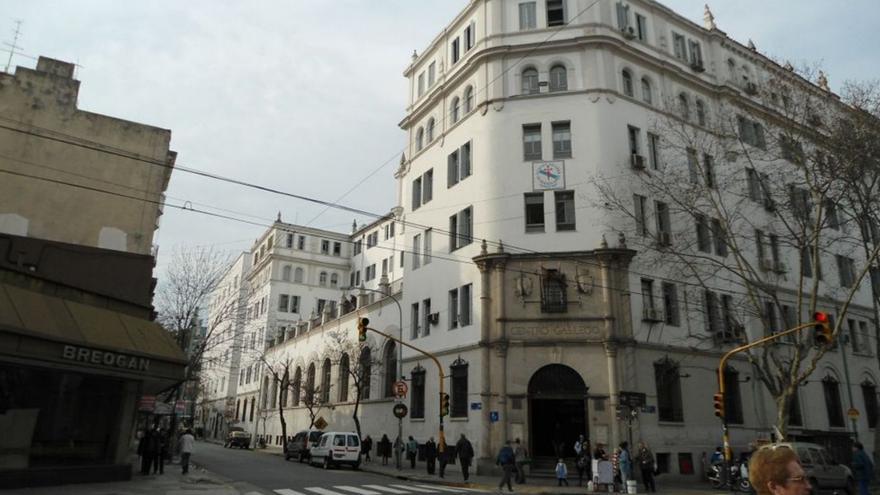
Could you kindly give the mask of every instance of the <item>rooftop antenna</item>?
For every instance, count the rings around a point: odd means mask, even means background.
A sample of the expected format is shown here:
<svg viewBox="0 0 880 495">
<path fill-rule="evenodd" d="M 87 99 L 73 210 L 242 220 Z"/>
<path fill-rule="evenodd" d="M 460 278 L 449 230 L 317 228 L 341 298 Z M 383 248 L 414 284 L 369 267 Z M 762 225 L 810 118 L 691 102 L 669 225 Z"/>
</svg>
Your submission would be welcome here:
<svg viewBox="0 0 880 495">
<path fill-rule="evenodd" d="M 12 58 L 18 48 L 23 48 L 17 45 L 20 34 L 20 28 L 23 21 L 19 19 L 15 19 L 15 24 L 16 24 L 12 43 L 4 42 L 3 44 L 10 47 L 8 60 L 4 70 L 4 72 L 9 73 Z"/>
</svg>

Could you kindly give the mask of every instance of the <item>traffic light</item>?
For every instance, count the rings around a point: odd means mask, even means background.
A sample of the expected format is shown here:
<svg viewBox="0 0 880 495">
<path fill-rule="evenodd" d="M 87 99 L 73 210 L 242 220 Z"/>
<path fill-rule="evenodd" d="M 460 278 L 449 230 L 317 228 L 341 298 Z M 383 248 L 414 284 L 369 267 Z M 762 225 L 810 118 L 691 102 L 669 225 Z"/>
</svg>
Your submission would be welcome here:
<svg viewBox="0 0 880 495">
<path fill-rule="evenodd" d="M 814 343 L 818 346 L 826 346 L 831 344 L 833 336 L 831 327 L 830 326 L 830 318 L 828 314 L 824 312 L 814 312 L 814 320 L 816 323 L 814 327 Z"/>
<path fill-rule="evenodd" d="M 716 393 L 713 397 L 713 401 L 714 411 L 715 415 L 720 418 L 723 418 L 725 414 L 724 399 L 724 395 L 721 393 Z"/>
<path fill-rule="evenodd" d="M 440 413 L 441 417 L 449 415 L 450 399 L 449 394 L 441 393 L 440 398 Z"/>
<path fill-rule="evenodd" d="M 357 326 L 358 328 L 358 334 L 359 334 L 358 338 L 361 343 L 367 340 L 366 333 L 369 322 L 369 318 L 359 318 Z"/>
</svg>

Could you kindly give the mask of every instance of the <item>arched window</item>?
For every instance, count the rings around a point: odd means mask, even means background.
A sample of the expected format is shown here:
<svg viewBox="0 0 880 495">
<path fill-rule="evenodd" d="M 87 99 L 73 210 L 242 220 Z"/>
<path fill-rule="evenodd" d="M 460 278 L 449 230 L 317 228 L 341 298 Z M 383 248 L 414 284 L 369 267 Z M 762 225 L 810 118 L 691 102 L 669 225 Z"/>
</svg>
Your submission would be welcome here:
<svg viewBox="0 0 880 495">
<path fill-rule="evenodd" d="M 452 123 L 456 123 L 459 119 L 459 109 L 460 101 L 458 97 L 454 97 L 451 104 L 450 109 L 450 118 Z"/>
<path fill-rule="evenodd" d="M 464 92 L 464 97 L 463 112 L 466 114 L 473 109 L 473 86 L 468 86 Z"/>
<path fill-rule="evenodd" d="M 468 410 L 468 363 L 459 357 L 452 364 L 450 368 L 451 375 L 450 417 L 466 417 Z"/>
<path fill-rule="evenodd" d="M 298 365 L 294 374 L 294 378 L 292 386 L 292 396 L 293 406 L 298 406 L 300 402 L 302 379 L 302 373 L 301 369 Z"/>
<path fill-rule="evenodd" d="M 876 384 L 870 379 L 866 378 L 861 384 L 861 386 L 867 419 L 869 428 L 875 428 L 877 423 L 878 415 L 878 400 Z"/>
<path fill-rule="evenodd" d="M 383 365 L 385 377 L 384 397 L 392 397 L 394 394 L 394 384 L 397 380 L 397 357 L 396 344 L 392 341 L 390 341 L 386 344 L 383 359 Z"/>
<path fill-rule="evenodd" d="M 302 283 L 304 278 L 304 272 L 303 268 L 299 267 L 297 267 L 294 272 L 294 282 Z"/>
<path fill-rule="evenodd" d="M 435 122 L 433 117 L 428 120 L 426 128 L 426 135 L 427 143 L 431 143 L 434 138 L 434 134 Z"/>
<path fill-rule="evenodd" d="M 654 363 L 655 383 L 657 395 L 657 400 L 658 418 L 661 421 L 672 422 L 684 422 L 683 411 L 681 385 L 679 369 L 679 365 L 673 361 L 666 358 Z"/>
<path fill-rule="evenodd" d="M 417 130 L 416 135 L 416 141 L 415 145 L 416 147 L 416 151 L 421 151 L 423 147 L 424 131 L 421 127 Z"/>
<path fill-rule="evenodd" d="M 822 381 L 824 395 L 825 399 L 829 425 L 831 427 L 844 427 L 845 423 L 843 417 L 843 412 L 838 379 L 828 374 Z"/>
<path fill-rule="evenodd" d="M 328 276 L 327 272 L 322 271 L 319 275 L 319 285 L 322 286 L 326 286 L 328 281 Z"/>
<path fill-rule="evenodd" d="M 699 125 L 704 126 L 706 125 L 706 116 L 704 104 L 702 100 L 697 99 L 695 104 L 696 110 L 697 118 Z"/>
<path fill-rule="evenodd" d="M 629 70 L 624 69 L 622 72 L 622 77 L 623 91 L 626 96 L 632 97 L 634 96 L 634 92 L 632 76 Z"/>
<path fill-rule="evenodd" d="M 292 270 L 290 265 L 285 265 L 282 270 L 282 280 L 285 281 L 290 281 L 291 279 L 291 270 Z"/>
<path fill-rule="evenodd" d="M 321 403 L 325 404 L 329 402 L 330 400 L 331 376 L 331 362 L 329 358 L 324 360 L 322 367 L 321 397 Z"/>
<path fill-rule="evenodd" d="M 411 395 L 410 418 L 424 419 L 425 411 L 425 382 L 426 372 L 424 368 L 418 365 L 411 372 Z"/>
<path fill-rule="evenodd" d="M 680 115 L 684 120 L 689 120 L 690 116 L 689 101 L 687 96 L 685 93 L 681 93 L 678 98 L 679 110 Z"/>
<path fill-rule="evenodd" d="M 567 71 L 565 67 L 561 65 L 554 65 L 550 70 L 549 76 L 550 74 L 549 91 L 563 91 L 567 90 Z"/>
<path fill-rule="evenodd" d="M 337 273 L 333 273 L 330 277 L 330 286 L 333 287 L 337 287 L 338 285 L 338 281 L 339 277 Z"/>
<path fill-rule="evenodd" d="M 338 380 L 338 398 L 339 402 L 344 402 L 348 401 L 350 364 L 348 353 L 343 353 L 339 361 Z"/>
<path fill-rule="evenodd" d="M 249 420 L 247 421 L 253 422 L 254 418 L 255 400 L 254 396 L 253 398 L 252 396 L 250 403 L 250 411 Z"/>
<path fill-rule="evenodd" d="M 642 90 L 642 97 L 643 101 L 649 104 L 652 104 L 652 89 L 650 81 L 646 78 L 643 77 L 641 80 Z"/>
<path fill-rule="evenodd" d="M 288 406 L 289 404 L 288 400 L 289 396 L 289 391 L 290 379 L 288 371 L 285 372 L 280 383 L 280 395 L 279 400 L 282 407 Z"/>
<path fill-rule="evenodd" d="M 539 92 L 538 77 L 538 71 L 533 68 L 526 68 L 522 73 L 522 94 L 535 94 Z"/>
<path fill-rule="evenodd" d="M 248 401 L 246 398 L 242 403 L 242 408 L 241 421 L 243 422 L 245 421 L 247 416 Z"/>
<path fill-rule="evenodd" d="M 262 388 L 261 407 L 266 410 L 268 404 L 269 388 L 269 377 L 264 377 Z"/>
<path fill-rule="evenodd" d="M 358 376 L 358 381 L 361 400 L 366 400 L 370 398 L 370 389 L 372 372 L 371 351 L 369 347 L 364 347 L 361 352 L 359 359 L 358 367 L 359 371 Z"/>
</svg>

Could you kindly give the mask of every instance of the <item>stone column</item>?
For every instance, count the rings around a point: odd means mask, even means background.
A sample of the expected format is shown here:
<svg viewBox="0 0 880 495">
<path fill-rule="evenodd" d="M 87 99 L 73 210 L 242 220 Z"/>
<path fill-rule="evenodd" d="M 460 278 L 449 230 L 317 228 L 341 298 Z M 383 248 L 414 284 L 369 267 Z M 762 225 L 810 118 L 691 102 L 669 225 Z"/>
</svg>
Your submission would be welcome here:
<svg viewBox="0 0 880 495">
<path fill-rule="evenodd" d="M 616 410 L 619 403 L 619 394 L 617 372 L 617 346 L 615 342 L 609 341 L 605 341 L 605 351 L 608 370 L 608 386 L 610 401 L 608 412 L 610 418 L 611 432 L 610 447 L 612 448 L 618 445 L 620 440 L 619 422 L 616 417 Z"/>
</svg>

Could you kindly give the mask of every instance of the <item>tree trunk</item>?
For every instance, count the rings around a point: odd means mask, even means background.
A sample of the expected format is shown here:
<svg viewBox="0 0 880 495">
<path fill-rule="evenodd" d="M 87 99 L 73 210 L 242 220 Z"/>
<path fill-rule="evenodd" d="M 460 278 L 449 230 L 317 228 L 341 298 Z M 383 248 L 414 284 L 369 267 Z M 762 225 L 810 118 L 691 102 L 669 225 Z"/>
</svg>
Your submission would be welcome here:
<svg viewBox="0 0 880 495">
<path fill-rule="evenodd" d="M 787 436 L 787 428 L 789 417 L 792 395 L 788 389 L 784 389 L 783 394 L 776 398 L 777 411 L 776 418 L 776 426 L 781 436 L 777 441 L 784 441 Z"/>
<path fill-rule="evenodd" d="M 360 400 L 360 390 L 358 390 L 352 416 L 355 425 L 358 438 L 363 438 L 361 431 L 361 426 L 358 415 L 358 412 Z"/>
<path fill-rule="evenodd" d="M 286 389 L 286 387 L 280 387 L 279 390 L 278 405 L 279 417 L 280 421 L 283 440 L 282 445 L 283 452 L 286 454 L 287 450 L 287 434 L 286 436 L 287 427 L 283 409 L 284 405 L 283 401 L 280 399 L 284 396 L 282 391 Z"/>
</svg>

